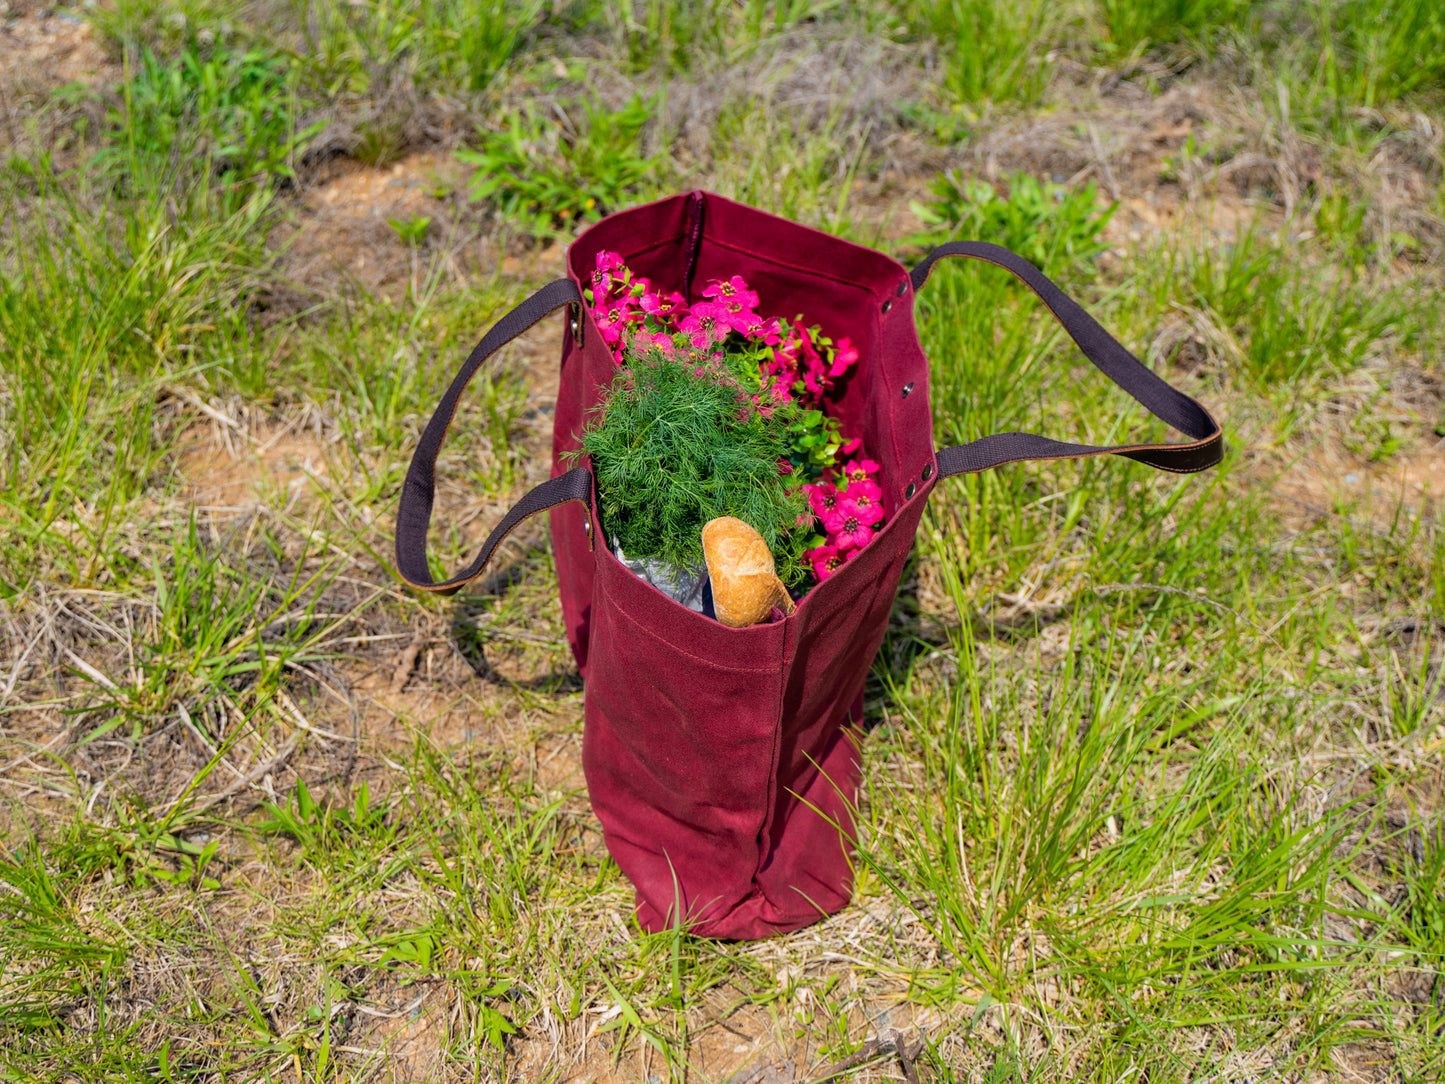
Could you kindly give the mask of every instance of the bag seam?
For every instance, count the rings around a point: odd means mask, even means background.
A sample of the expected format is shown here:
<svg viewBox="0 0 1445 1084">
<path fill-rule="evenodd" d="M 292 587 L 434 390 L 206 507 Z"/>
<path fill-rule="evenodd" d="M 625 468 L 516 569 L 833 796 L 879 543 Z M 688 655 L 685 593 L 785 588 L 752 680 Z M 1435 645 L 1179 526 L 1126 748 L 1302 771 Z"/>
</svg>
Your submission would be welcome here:
<svg viewBox="0 0 1445 1084">
<path fill-rule="evenodd" d="M 744 667 L 721 664 L 714 659 L 698 656 L 680 647 L 672 641 L 660 636 L 630 614 L 627 609 L 618 604 L 613 596 L 612 609 L 636 628 L 670 649 L 690 659 L 716 669 L 737 673 L 775 674 L 779 672 L 775 667 Z"/>
<path fill-rule="evenodd" d="M 817 268 L 793 264 L 769 254 L 756 251 L 715 237 L 704 235 L 707 241 L 721 248 L 750 256 L 779 268 L 785 269 L 806 277 L 815 278 L 855 288 L 876 298 L 880 296 L 876 291 L 864 284 L 851 279 L 844 278 L 821 271 Z M 875 250 L 867 249 L 873 255 L 884 256 Z M 899 263 L 899 267 L 906 276 L 907 270 Z"/>
<path fill-rule="evenodd" d="M 798 624 L 789 627 L 785 625 L 779 660 L 778 672 L 779 676 L 776 704 L 773 714 L 772 740 L 765 811 L 756 836 L 757 859 L 750 877 L 754 892 L 767 897 L 758 876 L 775 842 L 769 838 L 776 814 L 779 781 L 778 776 L 781 753 L 783 718 L 786 689 L 783 677 L 787 672 L 789 660 L 795 652 Z"/>
</svg>

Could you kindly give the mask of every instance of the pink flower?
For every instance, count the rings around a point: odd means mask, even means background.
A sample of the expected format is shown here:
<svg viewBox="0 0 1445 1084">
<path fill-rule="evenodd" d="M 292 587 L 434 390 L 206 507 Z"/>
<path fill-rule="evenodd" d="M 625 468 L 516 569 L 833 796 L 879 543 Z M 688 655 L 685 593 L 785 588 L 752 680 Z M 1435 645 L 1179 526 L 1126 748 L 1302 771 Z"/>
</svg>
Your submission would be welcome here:
<svg viewBox="0 0 1445 1084">
<path fill-rule="evenodd" d="M 703 292 L 704 296 L 725 304 L 735 302 L 739 307 L 738 311 L 755 308 L 759 302 L 759 296 L 748 288 L 741 276 L 735 275 L 726 281 L 717 279 L 712 280 Z"/>
<path fill-rule="evenodd" d="M 840 449 L 840 454 L 845 455 L 851 455 L 860 450 L 862 446 L 862 442 L 860 438 L 851 438 L 844 443 Z"/>
<path fill-rule="evenodd" d="M 710 346 L 725 336 L 727 330 L 719 328 L 716 314 L 708 310 L 708 303 L 704 302 L 693 306 L 679 325 L 679 330 L 688 335 L 693 346 L 703 348 Z"/>
<path fill-rule="evenodd" d="M 640 302 L 642 310 L 649 315 L 664 320 L 670 317 L 681 307 L 685 305 L 685 299 L 679 294 L 675 292 L 668 295 L 651 291 L 643 293 Z"/>
<path fill-rule="evenodd" d="M 751 336 L 762 324 L 762 320 L 754 313 L 749 311 L 735 310 L 730 307 L 726 307 L 723 314 L 719 319 L 720 324 L 731 330 L 737 331 L 747 336 Z"/>
<path fill-rule="evenodd" d="M 839 377 L 849 368 L 856 363 L 859 357 L 859 352 L 851 343 L 850 338 L 844 337 L 837 341 L 832 363 L 827 374 L 831 380 Z"/>
<path fill-rule="evenodd" d="M 825 520 L 835 512 L 839 500 L 842 495 L 830 482 L 804 486 L 807 493 L 810 505 L 818 518 Z"/>
<path fill-rule="evenodd" d="M 809 334 L 803 331 L 799 345 L 799 354 L 801 361 L 806 367 L 822 372 L 825 368 L 824 362 Z"/>
<path fill-rule="evenodd" d="M 626 270 L 621 258 L 618 254 L 604 250 L 597 253 L 595 260 L 595 269 L 590 278 L 593 291 L 593 307 L 600 307 L 608 300 L 615 276 L 613 272 Z"/>
<path fill-rule="evenodd" d="M 850 502 L 855 509 L 858 521 L 865 526 L 875 526 L 885 517 L 880 500 L 865 493 L 854 494 L 850 491 L 840 499 L 840 505 L 844 502 Z"/>
<path fill-rule="evenodd" d="M 840 498 L 836 507 L 831 514 L 824 518 L 824 524 L 831 537 L 831 541 L 841 549 L 848 549 L 865 546 L 872 536 L 869 522 L 864 522 L 864 518 L 873 513 L 860 511 L 856 501 L 846 496 Z M 874 507 L 878 514 L 871 522 L 877 522 L 877 518 L 881 516 L 881 509 Z"/>
<path fill-rule="evenodd" d="M 879 471 L 879 464 L 869 459 L 865 459 L 861 461 L 851 460 L 846 464 L 844 474 L 849 483 L 867 481 Z"/>
<path fill-rule="evenodd" d="M 773 352 L 776 363 L 788 371 L 797 371 L 802 341 L 799 330 L 791 327 L 786 337 L 780 339 L 778 343 L 773 345 Z"/>
<path fill-rule="evenodd" d="M 620 302 L 615 305 L 605 307 L 600 311 L 594 311 L 594 317 L 604 340 L 611 345 L 617 345 L 621 340 L 627 314 L 625 306 Z"/>
<path fill-rule="evenodd" d="M 861 481 L 849 481 L 844 490 L 845 495 L 856 498 L 864 496 L 874 501 L 880 501 L 882 496 L 881 487 L 871 479 L 865 479 Z"/>
<path fill-rule="evenodd" d="M 594 271 L 590 277 L 591 288 L 591 305 L 594 310 L 605 306 L 610 297 L 611 278 L 606 272 Z"/>
<path fill-rule="evenodd" d="M 674 355 L 675 345 L 670 335 L 660 331 L 654 332 L 644 327 L 636 330 L 631 336 L 631 344 L 635 350 L 642 351 L 650 349 L 655 349 L 670 357 Z"/>
<path fill-rule="evenodd" d="M 759 326 L 748 333 L 753 337 L 760 339 L 769 346 L 777 346 L 782 340 L 782 329 L 780 321 L 776 318 L 770 318 L 765 320 L 761 320 Z"/>
<path fill-rule="evenodd" d="M 824 580 L 842 566 L 846 559 L 836 546 L 830 544 L 826 544 L 805 552 L 804 559 L 813 566 L 814 572 L 819 581 Z"/>
</svg>

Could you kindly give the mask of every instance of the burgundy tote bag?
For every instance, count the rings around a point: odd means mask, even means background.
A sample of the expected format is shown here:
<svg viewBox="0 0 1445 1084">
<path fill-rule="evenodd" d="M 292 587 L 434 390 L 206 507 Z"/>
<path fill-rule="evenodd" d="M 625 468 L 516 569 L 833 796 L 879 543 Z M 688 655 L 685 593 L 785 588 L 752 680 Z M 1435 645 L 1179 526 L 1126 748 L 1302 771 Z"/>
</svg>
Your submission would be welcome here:
<svg viewBox="0 0 1445 1084">
<path fill-rule="evenodd" d="M 548 511 L 566 633 L 585 683 L 583 763 L 589 794 L 611 855 L 636 888 L 638 922 L 650 932 L 681 924 L 698 935 L 746 940 L 794 930 L 840 909 L 849 901 L 863 687 L 886 630 L 898 583 L 929 493 L 942 478 L 1021 460 L 1120 455 L 1173 473 L 1204 470 L 1221 459 L 1221 430 L 1203 407 L 1153 374 L 1029 262 L 993 244 L 954 241 L 937 249 L 910 271 L 886 255 L 710 194 L 695 191 L 615 214 L 586 230 L 567 251 L 568 277 L 546 286 L 501 319 L 472 351 L 422 434 L 403 487 L 396 532 L 397 569 L 408 584 L 425 591 L 453 592 L 480 574 L 504 537 L 526 517 Z M 587 462 L 565 469 L 591 411 L 604 397 L 616 372 L 614 359 L 579 294 L 602 249 L 617 253 L 637 273 L 692 300 L 707 281 L 740 273 L 763 300 L 762 315 L 796 316 L 853 340 L 861 357 L 836 409 L 845 431 L 860 435 L 879 468 L 887 524 L 858 555 L 800 599 L 795 614 L 773 623 L 733 630 L 672 600 L 624 567 L 598 537 L 599 501 Z M 1176 444 L 1093 447 L 1019 433 L 996 434 L 962 446 L 933 448 L 928 369 L 914 326 L 914 297 L 938 259 L 957 255 L 1005 267 L 1034 290 L 1092 363 L 1150 412 L 1190 439 Z M 425 559 L 436 459 L 466 384 L 491 353 L 550 313 L 569 308 L 554 425 L 552 477 L 526 494 L 495 528 L 470 566 L 448 580 L 434 582 Z"/>
</svg>

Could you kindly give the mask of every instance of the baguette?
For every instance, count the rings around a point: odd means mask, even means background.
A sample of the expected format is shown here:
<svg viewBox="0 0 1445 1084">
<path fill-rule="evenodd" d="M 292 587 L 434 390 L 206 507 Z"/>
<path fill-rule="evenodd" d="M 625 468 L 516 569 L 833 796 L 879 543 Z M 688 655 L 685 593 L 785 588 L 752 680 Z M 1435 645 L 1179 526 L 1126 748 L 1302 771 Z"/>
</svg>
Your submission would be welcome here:
<svg viewBox="0 0 1445 1084">
<path fill-rule="evenodd" d="M 786 614 L 794 613 L 796 606 L 776 574 L 774 560 L 763 538 L 752 526 L 735 517 L 718 517 L 703 526 L 701 537 L 711 584 L 715 615 L 722 624 L 735 628 L 746 627 L 766 620 L 775 604 Z"/>
</svg>

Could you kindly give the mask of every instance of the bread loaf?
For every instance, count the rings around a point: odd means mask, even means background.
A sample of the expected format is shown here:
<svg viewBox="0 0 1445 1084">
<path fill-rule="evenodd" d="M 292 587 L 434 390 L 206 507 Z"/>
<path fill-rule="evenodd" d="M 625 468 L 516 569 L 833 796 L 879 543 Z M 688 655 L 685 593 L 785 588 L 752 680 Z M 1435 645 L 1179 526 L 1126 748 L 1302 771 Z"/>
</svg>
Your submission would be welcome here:
<svg viewBox="0 0 1445 1084">
<path fill-rule="evenodd" d="M 718 620 L 729 627 L 745 627 L 765 620 L 775 605 L 790 615 L 796 607 L 776 573 L 773 557 L 761 535 L 748 523 L 733 517 L 720 517 L 710 521 L 703 527 L 701 538 L 710 580 L 715 613 Z"/>
</svg>

